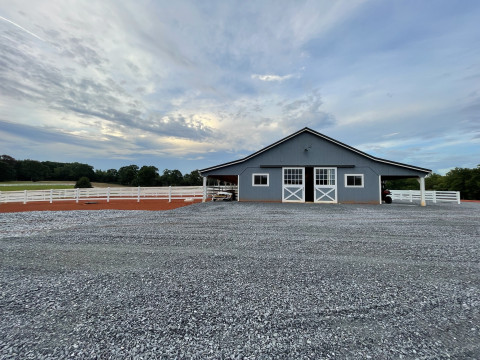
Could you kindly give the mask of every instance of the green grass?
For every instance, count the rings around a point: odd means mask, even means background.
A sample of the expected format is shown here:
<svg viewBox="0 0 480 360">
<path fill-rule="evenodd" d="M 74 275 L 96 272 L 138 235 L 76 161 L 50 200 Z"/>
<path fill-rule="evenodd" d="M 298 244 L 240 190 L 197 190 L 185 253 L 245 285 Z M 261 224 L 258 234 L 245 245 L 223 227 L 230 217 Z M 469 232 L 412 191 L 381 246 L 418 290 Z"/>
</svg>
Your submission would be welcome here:
<svg viewBox="0 0 480 360">
<path fill-rule="evenodd" d="M 35 190 L 39 190 L 62 189 L 74 189 L 75 181 L 40 181 L 36 182 L 20 181 L 10 181 L 8 182 L 0 182 L 0 191 L 12 191 Z M 93 187 L 99 188 L 114 187 L 118 187 L 123 185 L 113 184 L 92 182 Z"/>
<path fill-rule="evenodd" d="M 25 185 L 15 185 L 1 186 L 0 184 L 0 191 L 13 191 L 34 190 L 41 190 L 60 189 L 73 189 L 75 185 L 50 185 L 46 184 L 44 185 L 40 184 L 32 185 L 27 184 Z"/>
</svg>

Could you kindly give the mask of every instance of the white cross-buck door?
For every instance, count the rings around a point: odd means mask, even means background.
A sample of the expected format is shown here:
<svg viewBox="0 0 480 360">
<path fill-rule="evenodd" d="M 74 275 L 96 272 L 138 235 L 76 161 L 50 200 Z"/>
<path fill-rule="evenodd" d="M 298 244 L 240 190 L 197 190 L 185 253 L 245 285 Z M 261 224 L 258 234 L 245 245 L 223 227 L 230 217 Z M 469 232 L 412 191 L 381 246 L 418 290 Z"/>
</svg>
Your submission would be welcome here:
<svg viewBox="0 0 480 360">
<path fill-rule="evenodd" d="M 337 176 L 337 168 L 325 168 L 315 167 L 314 170 L 314 201 L 320 203 L 337 203 L 337 184 L 336 180 Z"/>
<path fill-rule="evenodd" d="M 297 168 L 283 168 L 282 202 L 305 202 L 305 170 L 302 166 Z"/>
</svg>

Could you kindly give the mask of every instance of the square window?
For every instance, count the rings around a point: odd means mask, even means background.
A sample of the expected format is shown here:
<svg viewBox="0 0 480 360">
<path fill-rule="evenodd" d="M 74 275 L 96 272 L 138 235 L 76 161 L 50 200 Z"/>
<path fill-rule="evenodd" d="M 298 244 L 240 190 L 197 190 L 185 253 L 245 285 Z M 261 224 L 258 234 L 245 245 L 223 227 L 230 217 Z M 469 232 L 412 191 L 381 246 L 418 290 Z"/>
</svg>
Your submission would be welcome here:
<svg viewBox="0 0 480 360">
<path fill-rule="evenodd" d="M 253 174 L 252 177 L 252 186 L 269 186 L 269 174 Z"/>
<path fill-rule="evenodd" d="M 362 174 L 345 174 L 345 186 L 348 187 L 354 187 L 363 188 L 364 186 L 364 175 Z"/>
</svg>

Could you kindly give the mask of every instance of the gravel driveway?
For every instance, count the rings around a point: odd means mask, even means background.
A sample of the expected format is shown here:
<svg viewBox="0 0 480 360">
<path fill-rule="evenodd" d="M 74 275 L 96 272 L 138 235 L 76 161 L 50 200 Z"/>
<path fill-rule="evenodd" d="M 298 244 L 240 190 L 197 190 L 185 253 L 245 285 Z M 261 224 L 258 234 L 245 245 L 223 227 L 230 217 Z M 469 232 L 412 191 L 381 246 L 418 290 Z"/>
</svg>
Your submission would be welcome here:
<svg viewBox="0 0 480 360">
<path fill-rule="evenodd" d="M 166 212 L 111 211 L 40 212 L 0 214 L 0 359 L 126 358 L 133 359 L 169 358 L 318 359 L 342 358 L 405 359 L 480 358 L 480 204 L 412 206 L 400 203 L 380 206 L 346 205 L 226 203 L 217 202 L 194 205 Z"/>
</svg>

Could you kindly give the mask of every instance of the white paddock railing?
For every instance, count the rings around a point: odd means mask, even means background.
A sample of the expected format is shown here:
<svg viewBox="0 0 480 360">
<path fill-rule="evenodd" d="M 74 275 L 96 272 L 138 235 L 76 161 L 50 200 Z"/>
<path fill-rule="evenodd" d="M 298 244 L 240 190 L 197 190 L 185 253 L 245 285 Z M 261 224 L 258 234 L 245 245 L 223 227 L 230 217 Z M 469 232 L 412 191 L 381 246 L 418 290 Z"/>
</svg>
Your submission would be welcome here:
<svg viewBox="0 0 480 360">
<path fill-rule="evenodd" d="M 25 204 L 28 202 L 45 201 L 53 202 L 54 201 L 76 201 L 105 200 L 108 202 L 111 200 L 129 200 L 136 199 L 138 203 L 141 200 L 168 200 L 170 203 L 172 200 L 185 199 L 202 200 L 204 195 L 209 196 L 214 191 L 207 188 L 207 192 L 205 195 L 203 186 L 189 186 L 181 187 L 172 186 L 168 187 L 115 187 L 101 188 L 67 189 L 35 190 L 13 191 L 0 191 L 0 203 L 21 202 Z"/>
<path fill-rule="evenodd" d="M 434 202 L 432 203 L 443 202 L 456 202 L 460 205 L 460 192 L 456 191 L 425 191 L 425 200 Z M 420 190 L 390 190 L 391 194 L 392 200 L 400 200 L 413 202 L 414 201 L 420 201 L 421 199 Z"/>
</svg>

